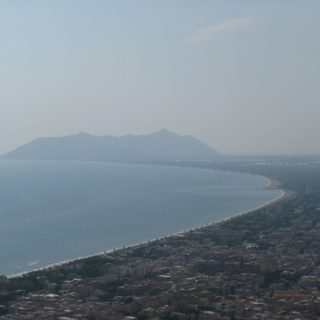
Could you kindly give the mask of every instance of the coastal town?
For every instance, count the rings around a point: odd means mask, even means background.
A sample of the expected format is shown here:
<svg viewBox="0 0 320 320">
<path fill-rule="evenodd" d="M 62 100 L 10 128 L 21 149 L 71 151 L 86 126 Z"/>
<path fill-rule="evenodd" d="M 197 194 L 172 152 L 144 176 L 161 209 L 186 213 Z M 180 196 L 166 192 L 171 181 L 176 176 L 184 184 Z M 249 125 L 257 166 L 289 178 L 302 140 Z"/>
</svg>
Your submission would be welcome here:
<svg viewBox="0 0 320 320">
<path fill-rule="evenodd" d="M 257 210 L 214 224 L 191 230 L 187 232 L 88 258 L 70 262 L 43 270 L 35 271 L 16 278 L 0 277 L 0 319 L 111 320 L 134 320 L 161 319 L 165 320 L 220 319 L 226 320 L 263 319 L 320 319 L 320 160 L 315 158 L 270 158 L 265 159 L 239 159 L 218 163 L 179 163 L 180 166 L 190 166 L 259 174 L 279 182 L 286 195 L 277 201 Z M 269 187 L 279 187 L 276 182 Z"/>
</svg>

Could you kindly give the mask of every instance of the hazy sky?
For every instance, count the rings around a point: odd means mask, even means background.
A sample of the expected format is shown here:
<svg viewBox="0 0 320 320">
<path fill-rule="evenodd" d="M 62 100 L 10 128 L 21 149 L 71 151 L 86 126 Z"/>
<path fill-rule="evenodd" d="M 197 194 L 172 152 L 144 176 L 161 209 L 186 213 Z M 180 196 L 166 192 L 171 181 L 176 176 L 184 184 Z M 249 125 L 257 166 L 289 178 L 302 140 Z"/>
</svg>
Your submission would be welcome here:
<svg viewBox="0 0 320 320">
<path fill-rule="evenodd" d="M 39 0 L 1 0 L 0 5 L 0 154 L 40 136 L 59 136 L 85 131 L 98 135 L 110 134 L 115 135 L 148 133 L 165 127 L 180 134 L 192 134 L 222 152 L 248 154 L 320 153 L 320 0 L 269 0 L 263 1 L 227 0 Z"/>
</svg>

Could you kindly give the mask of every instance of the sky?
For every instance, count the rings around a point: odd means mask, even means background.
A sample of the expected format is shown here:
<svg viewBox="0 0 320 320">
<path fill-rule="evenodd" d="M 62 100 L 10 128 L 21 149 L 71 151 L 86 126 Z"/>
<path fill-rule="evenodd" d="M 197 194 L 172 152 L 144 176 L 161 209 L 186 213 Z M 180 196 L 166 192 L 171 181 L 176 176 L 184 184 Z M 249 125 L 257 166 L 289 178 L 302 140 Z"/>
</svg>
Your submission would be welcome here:
<svg viewBox="0 0 320 320">
<path fill-rule="evenodd" d="M 191 134 L 224 154 L 320 154 L 320 18 L 320 0 L 232 0 L 226 1 L 198 0 L 0 0 L 0 155 L 38 137 L 69 135 L 84 131 L 96 135 L 145 134 L 166 128 L 182 135 Z"/>
</svg>

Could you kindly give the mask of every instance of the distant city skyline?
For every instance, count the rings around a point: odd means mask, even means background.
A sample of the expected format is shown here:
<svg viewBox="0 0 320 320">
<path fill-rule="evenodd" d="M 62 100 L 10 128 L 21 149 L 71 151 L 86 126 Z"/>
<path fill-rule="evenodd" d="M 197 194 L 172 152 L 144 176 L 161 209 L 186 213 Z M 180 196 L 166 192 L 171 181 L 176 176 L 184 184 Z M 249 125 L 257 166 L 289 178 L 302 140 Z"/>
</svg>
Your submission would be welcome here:
<svg viewBox="0 0 320 320">
<path fill-rule="evenodd" d="M 275 154 L 320 154 L 319 138 L 320 96 L 320 44 L 317 40 L 320 33 L 320 2 L 313 0 L 294 0 L 255 2 L 251 1 L 167 0 L 152 2 L 145 0 L 132 1 L 72 0 L 40 1 L 5 0 L 0 3 L 0 66 L 1 70 L 0 79 L 0 155 L 39 137 L 61 136 L 85 132 L 95 135 L 107 135 L 146 134 L 166 128 L 180 135 L 190 134 L 224 154 L 258 155 Z"/>
</svg>

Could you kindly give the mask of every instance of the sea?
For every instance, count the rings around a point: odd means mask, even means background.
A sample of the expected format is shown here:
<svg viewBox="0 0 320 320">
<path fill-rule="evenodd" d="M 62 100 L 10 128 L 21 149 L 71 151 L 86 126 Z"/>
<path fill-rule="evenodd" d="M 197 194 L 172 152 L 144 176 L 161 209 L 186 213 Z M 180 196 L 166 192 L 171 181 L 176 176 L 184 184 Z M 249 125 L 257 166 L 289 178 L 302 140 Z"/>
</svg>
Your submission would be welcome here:
<svg viewBox="0 0 320 320">
<path fill-rule="evenodd" d="M 65 161 L 24 161 L 0 160 L 0 275 L 11 275 L 29 271 L 53 264 L 158 238 L 224 219 L 260 206 L 280 196 L 281 190 L 267 189 L 268 180 L 260 176 L 203 169 L 153 165 Z"/>
</svg>

